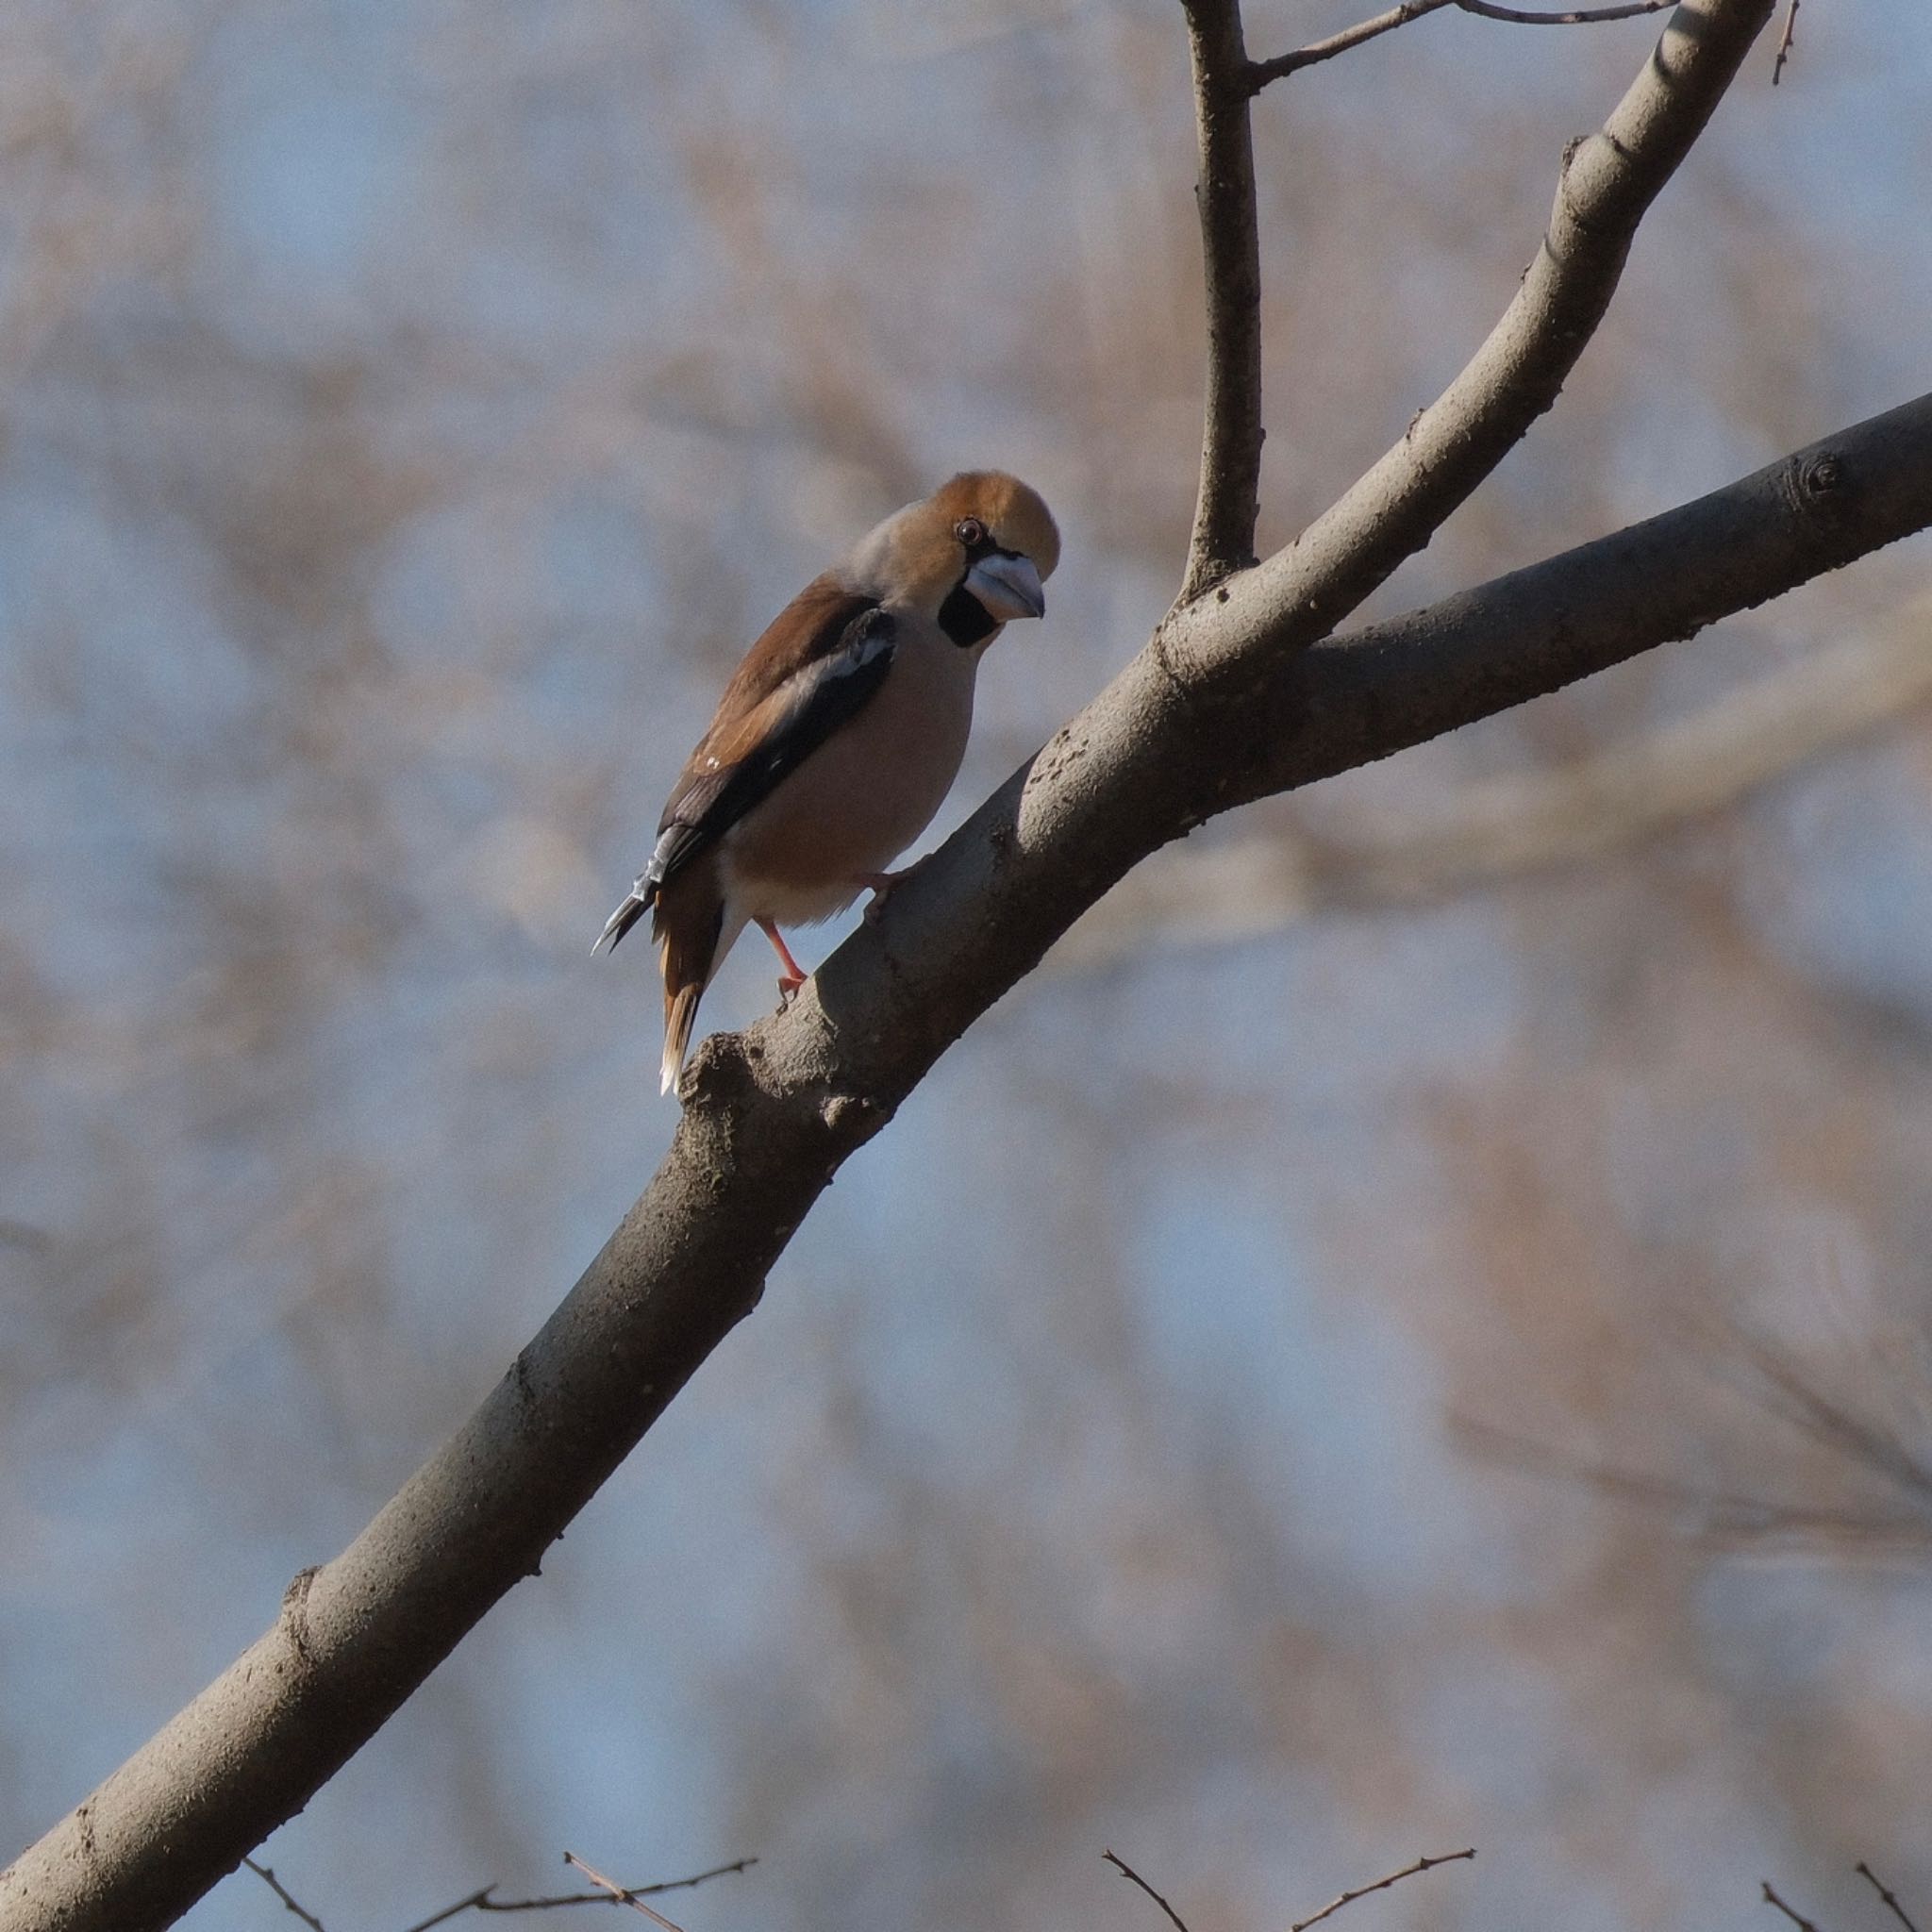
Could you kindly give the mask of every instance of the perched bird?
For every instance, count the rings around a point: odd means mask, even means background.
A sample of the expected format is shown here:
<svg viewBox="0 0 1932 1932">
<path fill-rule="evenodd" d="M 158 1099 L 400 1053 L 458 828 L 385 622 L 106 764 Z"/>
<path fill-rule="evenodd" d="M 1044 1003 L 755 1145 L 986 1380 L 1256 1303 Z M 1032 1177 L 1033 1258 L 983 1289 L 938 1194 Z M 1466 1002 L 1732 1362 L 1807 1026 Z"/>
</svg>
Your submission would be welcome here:
<svg viewBox="0 0 1932 1932">
<path fill-rule="evenodd" d="M 779 925 L 826 920 L 871 887 L 869 917 L 898 877 L 885 869 L 928 824 L 955 780 L 968 741 L 978 660 L 1008 621 L 1043 614 L 1043 584 L 1059 558 L 1058 530 L 1037 491 L 1004 472 L 966 472 L 879 524 L 837 565 L 806 587 L 755 641 L 726 688 L 710 724 L 675 782 L 648 864 L 592 946 L 617 945 L 647 909 L 660 952 L 665 1018 L 661 1090 L 671 1091 L 682 1069 L 700 996 L 747 922 L 760 926 L 782 960 L 781 995 L 789 998 L 805 980 Z"/>
</svg>

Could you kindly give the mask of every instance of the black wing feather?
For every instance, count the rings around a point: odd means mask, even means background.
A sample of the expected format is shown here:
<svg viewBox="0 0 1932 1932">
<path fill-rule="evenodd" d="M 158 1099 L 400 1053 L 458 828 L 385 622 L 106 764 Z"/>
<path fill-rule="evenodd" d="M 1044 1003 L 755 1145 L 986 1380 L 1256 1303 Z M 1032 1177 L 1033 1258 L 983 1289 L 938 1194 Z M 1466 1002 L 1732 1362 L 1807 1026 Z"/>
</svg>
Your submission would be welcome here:
<svg viewBox="0 0 1932 1932">
<path fill-rule="evenodd" d="M 788 724 L 747 758 L 694 776 L 667 804 L 651 858 L 625 901 L 615 909 L 598 943 L 608 940 L 612 950 L 656 900 L 661 888 L 763 801 L 794 768 L 865 708 L 883 684 L 895 654 L 891 615 L 874 606 L 851 620 L 825 658 L 853 658 L 853 667 L 823 675 L 808 699 Z"/>
<path fill-rule="evenodd" d="M 847 625 L 829 658 L 851 655 L 856 660 L 869 645 L 873 654 L 850 669 L 824 676 L 798 714 L 750 757 L 695 778 L 670 801 L 660 821 L 659 835 L 643 876 L 650 886 L 660 887 L 762 802 L 797 765 L 863 709 L 883 684 L 896 651 L 891 638 L 891 617 L 874 606 Z"/>
</svg>

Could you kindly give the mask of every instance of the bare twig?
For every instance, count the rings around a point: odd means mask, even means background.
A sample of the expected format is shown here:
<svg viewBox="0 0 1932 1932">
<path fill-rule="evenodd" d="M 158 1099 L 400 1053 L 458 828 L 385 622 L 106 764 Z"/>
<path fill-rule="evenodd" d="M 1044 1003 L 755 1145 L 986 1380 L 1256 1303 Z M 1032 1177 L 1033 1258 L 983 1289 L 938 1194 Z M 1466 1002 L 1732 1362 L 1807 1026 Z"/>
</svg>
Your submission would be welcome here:
<svg viewBox="0 0 1932 1932">
<path fill-rule="evenodd" d="M 1208 342 L 1202 456 L 1196 509 L 1179 601 L 1195 598 L 1231 573 L 1253 564 L 1262 442 L 1260 267 L 1250 107 L 1252 92 L 1239 0 L 1186 0 L 1200 168 L 1196 192 L 1204 258 Z"/>
<path fill-rule="evenodd" d="M 1775 53 L 1772 83 L 1774 88 L 1779 84 L 1783 68 L 1794 45 L 1795 20 L 1801 0 L 1789 0 L 1786 10 Z"/>
<path fill-rule="evenodd" d="M 1761 1881 L 1763 1900 L 1775 1907 L 1796 1925 L 1800 1932 L 1819 1932 L 1819 1926 L 1796 1911 L 1782 1899 L 1768 1881 Z"/>
<path fill-rule="evenodd" d="M 1274 80 L 1302 68 L 1323 62 L 1453 3 L 1453 0 L 1404 0 L 1401 5 L 1315 42 L 1250 65 L 1247 77 L 1250 92 L 1257 92 Z"/>
<path fill-rule="evenodd" d="M 700 1886 L 720 1877 L 742 1873 L 759 1861 L 755 1856 L 741 1858 L 680 1879 L 624 1888 L 625 1898 L 631 1901 Z M 619 1903 L 608 1890 L 581 1892 L 525 1900 L 492 1901 L 479 1905 L 478 1909 L 498 1912 L 526 1911 L 593 1903 Z M 409 1932 L 423 1932 L 419 1926 Z"/>
<path fill-rule="evenodd" d="M 1872 1885 L 1883 1902 L 1908 1932 L 1918 1932 L 1918 1929 L 1894 1894 L 1878 1877 L 1867 1862 L 1860 1860 L 1854 1869 Z"/>
<path fill-rule="evenodd" d="M 538 1911 L 585 1905 L 612 1905 L 704 1884 L 715 1878 L 742 1872 L 758 1862 L 757 1857 L 747 1857 L 681 1879 L 623 1889 L 625 1897 L 620 1899 L 608 1890 L 519 1899 L 497 1899 L 495 1884 L 489 1885 L 407 1928 L 407 1932 L 427 1932 L 468 1910 L 502 1914 Z"/>
<path fill-rule="evenodd" d="M 1352 1902 L 1371 1893 L 1392 1886 L 1401 1880 L 1450 1862 L 1473 1860 L 1476 1855 L 1475 1847 L 1472 1847 L 1454 1854 L 1419 1857 L 1415 1862 L 1371 1884 L 1346 1891 L 1310 1917 L 1295 1924 L 1290 1932 L 1302 1932 L 1326 1919 Z"/>
<path fill-rule="evenodd" d="M 522 1906 L 493 1901 L 495 1887 L 493 1883 L 407 1927 L 405 1932 L 427 1932 L 471 1909 L 486 1912 L 520 1909 Z M 525 1902 L 529 1909 L 569 1902 L 560 1899 Z M 608 1902 L 602 1893 L 581 1895 L 602 1903 Z"/>
<path fill-rule="evenodd" d="M 1494 4 L 1494 0 L 1454 0 L 1459 10 L 1510 24 L 1565 25 L 1615 22 L 1652 13 L 1676 4 L 1678 0 L 1625 0 L 1620 4 L 1553 12 L 1517 8 Z"/>
<path fill-rule="evenodd" d="M 287 1910 L 297 1917 L 314 1932 L 326 1932 L 322 1921 L 304 1907 L 289 1891 L 277 1877 L 273 1869 L 258 1863 L 251 1857 L 244 1857 L 241 1861 L 265 1882 L 282 1902 Z"/>
<path fill-rule="evenodd" d="M 694 1889 L 721 1877 L 741 1874 L 758 1863 L 757 1856 L 748 1856 L 679 1879 L 655 1882 L 625 1889 L 630 1898 L 657 1896 L 682 1890 Z M 558 1899 L 508 1903 L 491 1907 L 498 1910 L 530 1909 L 534 1906 L 541 1907 L 595 1901 L 601 1894 L 579 1893 Z"/>
<path fill-rule="evenodd" d="M 1165 1897 L 1158 1892 L 1136 1871 L 1109 1849 L 1103 1852 L 1103 1857 L 1158 1904 L 1178 1932 L 1189 1932 L 1185 1923 Z"/>
<path fill-rule="evenodd" d="M 1403 4 L 1322 40 L 1248 66 L 1247 78 L 1249 92 L 1257 92 L 1273 81 L 1303 68 L 1323 62 L 1425 15 L 1449 7 L 1485 18 L 1523 25 L 1570 25 L 1617 21 L 1652 13 L 1676 4 L 1676 0 L 1624 0 L 1620 4 L 1553 12 L 1515 8 L 1493 4 L 1493 0 L 1405 0 Z"/>
<path fill-rule="evenodd" d="M 575 1854 L 566 1851 L 564 1855 L 565 1862 L 582 1871 L 590 1880 L 609 1895 L 613 1902 L 630 1906 L 632 1909 L 652 1920 L 666 1932 L 683 1932 L 675 1923 L 646 1904 L 638 1892 L 623 1887 L 604 1876 Z"/>
</svg>

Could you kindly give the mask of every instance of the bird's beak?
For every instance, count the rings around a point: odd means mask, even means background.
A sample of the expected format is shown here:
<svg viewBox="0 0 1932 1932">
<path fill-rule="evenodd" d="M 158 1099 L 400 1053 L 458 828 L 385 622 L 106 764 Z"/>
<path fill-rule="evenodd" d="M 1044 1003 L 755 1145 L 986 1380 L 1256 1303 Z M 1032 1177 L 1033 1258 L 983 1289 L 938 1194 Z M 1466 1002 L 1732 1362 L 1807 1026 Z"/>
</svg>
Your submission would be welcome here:
<svg viewBox="0 0 1932 1932">
<path fill-rule="evenodd" d="M 1044 592 L 1036 568 L 1026 557 L 994 554 L 982 558 L 969 570 L 964 585 L 993 618 L 1002 623 L 1017 619 L 1041 617 L 1045 608 Z"/>
</svg>

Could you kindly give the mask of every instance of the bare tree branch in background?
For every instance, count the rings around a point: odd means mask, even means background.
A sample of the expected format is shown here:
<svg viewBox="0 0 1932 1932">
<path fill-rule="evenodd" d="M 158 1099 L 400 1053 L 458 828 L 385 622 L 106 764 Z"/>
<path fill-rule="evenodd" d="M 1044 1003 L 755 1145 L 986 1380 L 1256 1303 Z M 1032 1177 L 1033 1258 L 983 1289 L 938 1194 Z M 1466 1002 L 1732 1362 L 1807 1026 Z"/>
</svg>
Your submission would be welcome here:
<svg viewBox="0 0 1932 1932">
<path fill-rule="evenodd" d="M 1222 810 L 1385 756 L 1681 637 L 1932 523 L 1932 397 L 1894 409 L 1679 509 L 1345 640 L 1327 634 L 1472 492 L 1556 396 L 1612 296 L 1635 226 L 1705 126 L 1771 12 L 1772 0 L 1685 0 L 1603 132 L 1566 154 L 1550 226 L 1518 294 L 1471 364 L 1392 450 L 1294 543 L 1177 607 L 1128 669 L 1003 787 L 894 899 L 889 915 L 841 946 L 785 1014 L 703 1046 L 687 1081 L 685 1112 L 664 1165 L 566 1300 L 473 1416 L 338 1559 L 298 1576 L 269 1633 L 0 1878 L 0 1926 L 127 1931 L 168 1924 L 315 1792 L 541 1555 L 728 1330 L 757 1305 L 768 1271 L 842 1160 L 877 1132 L 950 1042 L 1032 968 L 1076 917 L 1141 859 Z M 1208 421 L 1204 477 L 1242 476 L 1258 407 L 1229 391 Z M 1237 550 L 1246 487 L 1203 497 L 1191 557 Z M 1201 73 L 1241 47 L 1233 0 L 1190 8 Z M 1241 197 L 1209 191 L 1202 203 L 1220 221 L 1241 220 Z"/>
<path fill-rule="evenodd" d="M 1572 1483 L 1608 1497 L 1678 1519 L 1693 1538 L 1713 1549 L 1756 1553 L 1828 1551 L 1835 1558 L 1903 1559 L 1922 1564 L 1932 1546 L 1932 1523 L 1910 1511 L 1815 1505 L 1766 1495 L 1739 1493 L 1599 1461 L 1553 1443 L 1521 1437 L 1467 1417 L 1455 1417 L 1450 1424 L 1455 1437 L 1470 1453 L 1492 1464 L 1540 1478 Z"/>
<path fill-rule="evenodd" d="M 1716 1384 L 1731 1389 L 1799 1447 L 1813 1451 L 1808 1464 L 1779 1479 L 1762 1472 L 1766 1444 L 1756 1453 L 1749 1490 L 1655 1474 L 1461 1414 L 1451 1418 L 1452 1432 L 1465 1449 L 1491 1463 L 1578 1486 L 1677 1519 L 1691 1537 L 1712 1548 L 1760 1555 L 1828 1555 L 1837 1559 L 1905 1561 L 1923 1566 L 1932 1546 L 1932 1463 L 1911 1443 L 1910 1431 L 1889 1409 L 1918 1419 L 1917 1391 L 1909 1374 L 1899 1374 L 1885 1350 L 1833 1374 L 1740 1318 L 1681 1321 L 1678 1353 Z"/>
</svg>

